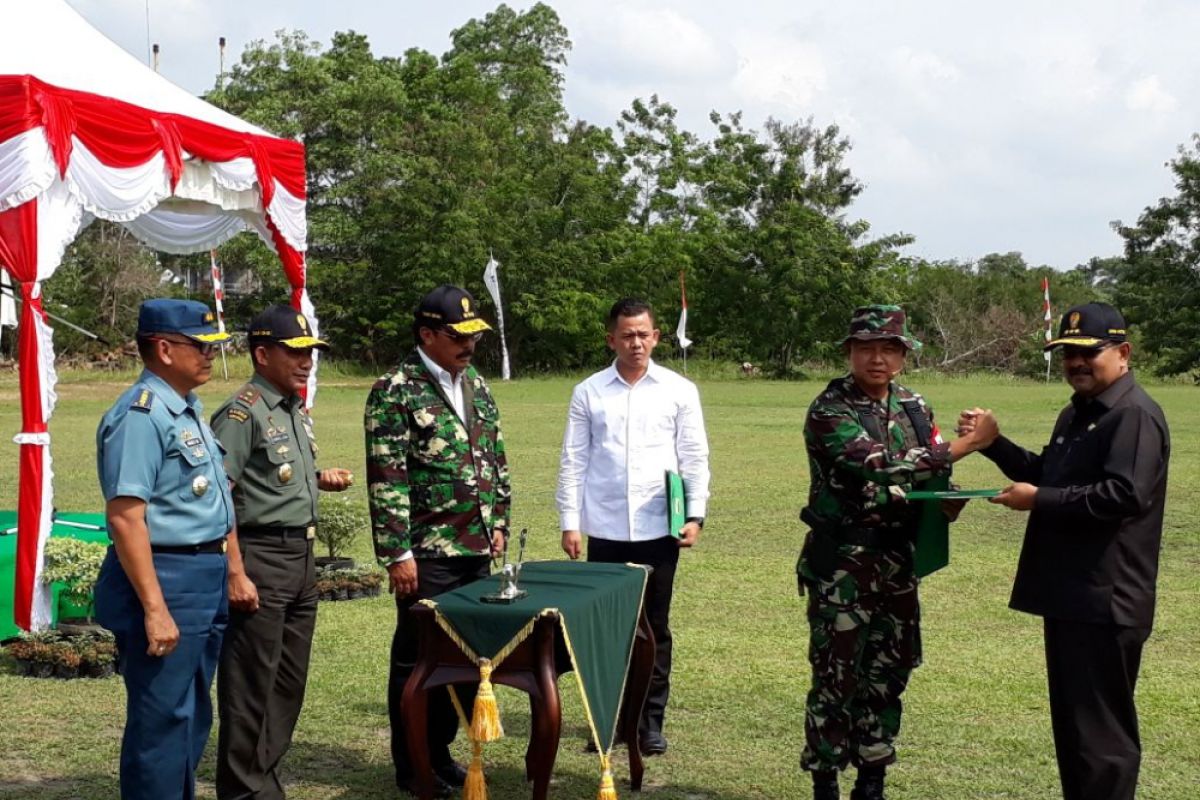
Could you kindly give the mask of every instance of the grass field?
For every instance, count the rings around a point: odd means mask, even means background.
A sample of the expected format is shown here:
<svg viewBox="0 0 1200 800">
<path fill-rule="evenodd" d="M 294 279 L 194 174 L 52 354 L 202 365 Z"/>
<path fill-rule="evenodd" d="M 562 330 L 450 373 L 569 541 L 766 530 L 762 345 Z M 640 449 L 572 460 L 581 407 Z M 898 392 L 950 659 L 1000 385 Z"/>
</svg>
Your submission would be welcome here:
<svg viewBox="0 0 1200 800">
<path fill-rule="evenodd" d="M 797 518 L 809 480 L 800 438 L 803 412 L 821 384 L 728 380 L 701 383 L 712 453 L 713 497 L 703 539 L 681 562 L 675 597 L 676 667 L 667 725 L 670 754 L 648 762 L 646 796 L 667 800 L 739 800 L 807 797 L 808 783 L 797 767 L 807 682 L 806 628 L 792 570 L 802 534 Z M 900 763 L 889 773 L 892 799 L 1051 798 L 1058 792 L 1044 681 L 1040 620 L 1006 609 L 1025 516 L 974 502 L 954 529 L 952 564 L 922 585 L 925 659 L 907 691 Z M 1140 797 L 1150 800 L 1193 800 L 1200 796 L 1200 690 L 1200 545 L 1196 534 L 1200 475 L 1200 391 L 1176 385 L 1150 388 L 1167 412 L 1174 443 L 1155 632 L 1146 647 L 1138 693 L 1144 754 Z M 290 798 L 354 800 L 395 797 L 387 751 L 386 662 L 394 615 L 392 600 L 384 598 L 322 605 L 305 710 L 286 767 Z M 0 798 L 115 798 L 124 691 L 118 679 L 59 683 L 0 674 Z M 553 497 L 559 444 L 572 380 L 535 378 L 497 386 L 515 485 L 514 522 L 530 528 L 532 556 L 560 557 Z M 64 510 L 99 511 L 93 440 L 96 422 L 124 384 L 90 375 L 64 378 L 53 429 L 58 506 Z M 948 428 L 958 409 L 975 403 L 995 408 L 1006 435 L 1033 448 L 1041 447 L 1068 392 L 1066 387 L 994 379 L 952 380 L 916 377 L 908 381 L 924 392 Z M 315 416 L 325 464 L 347 466 L 363 474 L 361 411 L 368 382 L 334 377 L 321 388 Z M 597 760 L 582 753 L 586 733 L 573 678 L 562 683 L 565 720 L 552 797 L 577 799 L 596 796 Z M 498 691 L 508 737 L 485 750 L 493 799 L 527 798 L 520 770 L 529 721 L 523 696 L 501 687 Z M 15 377 L 0 376 L 0 441 L 8 443 L 19 426 Z M 955 477 L 967 487 L 998 486 L 1003 478 L 978 455 L 960 464 Z M 17 450 L 6 444 L 0 451 L 0 508 L 15 508 Z M 239 384 L 214 382 L 200 392 L 211 409 Z M 201 768 L 201 796 L 211 798 L 215 739 Z M 629 798 L 623 762 L 617 756 L 618 791 Z M 370 543 L 364 535 L 355 546 L 357 558 L 368 558 Z M 352 491 L 365 503 L 361 482 Z"/>
</svg>

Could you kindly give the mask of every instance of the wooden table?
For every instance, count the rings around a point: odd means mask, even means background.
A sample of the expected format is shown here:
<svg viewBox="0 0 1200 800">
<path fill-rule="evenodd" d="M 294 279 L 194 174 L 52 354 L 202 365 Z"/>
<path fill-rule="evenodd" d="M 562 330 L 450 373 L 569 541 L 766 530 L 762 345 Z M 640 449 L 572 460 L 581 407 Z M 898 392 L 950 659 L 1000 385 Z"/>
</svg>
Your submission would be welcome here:
<svg viewBox="0 0 1200 800">
<path fill-rule="evenodd" d="M 573 669 L 562 638 L 558 615 L 551 613 L 539 618 L 531 635 L 491 673 L 491 681 L 529 693 L 531 708 L 531 735 L 525 758 L 526 780 L 533 783 L 533 800 L 546 800 L 561 735 L 561 706 L 557 683 L 558 676 Z M 418 661 L 404 688 L 403 703 L 410 759 L 421 800 L 433 800 L 433 775 L 427 736 L 428 690 L 450 684 L 473 684 L 479 682 L 479 670 L 437 624 L 434 610 L 418 604 L 410 609 L 418 623 L 419 637 Z M 644 612 L 640 616 L 617 727 L 628 746 L 632 790 L 641 791 L 644 767 L 638 744 L 638 724 L 648 691 L 654 660 L 654 639 Z"/>
</svg>

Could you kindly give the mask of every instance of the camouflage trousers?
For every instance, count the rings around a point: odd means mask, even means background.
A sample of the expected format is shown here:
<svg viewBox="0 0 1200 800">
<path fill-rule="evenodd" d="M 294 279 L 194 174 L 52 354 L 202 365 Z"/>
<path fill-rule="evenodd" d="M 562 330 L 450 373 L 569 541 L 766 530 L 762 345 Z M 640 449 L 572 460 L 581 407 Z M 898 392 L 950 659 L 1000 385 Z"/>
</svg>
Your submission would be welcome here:
<svg viewBox="0 0 1200 800">
<path fill-rule="evenodd" d="M 911 552 L 882 551 L 843 546 L 839 550 L 836 567 L 826 580 L 809 574 L 807 580 L 812 685 L 807 697 L 805 721 L 806 745 L 801 757 L 802 769 L 820 771 L 846 768 L 847 764 L 880 766 L 895 762 L 894 742 L 901 725 L 902 706 L 901 697 L 913 670 L 921 661 L 917 580 L 913 574 Z"/>
</svg>

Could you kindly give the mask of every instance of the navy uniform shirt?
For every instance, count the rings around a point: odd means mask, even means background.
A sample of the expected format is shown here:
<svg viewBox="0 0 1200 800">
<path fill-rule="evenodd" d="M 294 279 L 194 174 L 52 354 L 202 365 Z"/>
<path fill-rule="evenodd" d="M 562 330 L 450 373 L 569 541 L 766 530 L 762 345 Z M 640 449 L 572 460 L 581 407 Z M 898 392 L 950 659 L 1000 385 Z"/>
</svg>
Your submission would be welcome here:
<svg viewBox="0 0 1200 800">
<path fill-rule="evenodd" d="M 147 502 L 146 521 L 152 545 L 194 545 L 224 537 L 233 526 L 233 505 L 218 443 L 203 416 L 201 403 L 193 392 L 182 398 L 165 380 L 146 369 L 104 415 L 97 432 L 97 463 L 101 489 L 107 502 L 117 497 L 134 497 Z"/>
</svg>

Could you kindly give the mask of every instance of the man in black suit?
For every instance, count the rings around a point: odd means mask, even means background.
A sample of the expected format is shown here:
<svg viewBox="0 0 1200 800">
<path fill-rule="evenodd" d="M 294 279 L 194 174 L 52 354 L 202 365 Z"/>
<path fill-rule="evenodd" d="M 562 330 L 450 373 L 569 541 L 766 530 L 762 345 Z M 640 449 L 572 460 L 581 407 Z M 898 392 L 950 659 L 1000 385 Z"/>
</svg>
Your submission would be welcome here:
<svg viewBox="0 0 1200 800">
<path fill-rule="evenodd" d="M 992 443 L 980 451 L 1015 482 L 991 501 L 1030 513 L 1010 605 L 1014 609 L 1043 616 L 1051 717 L 1064 800 L 1134 800 L 1141 754 L 1134 694 L 1142 650 L 1152 626 L 1170 447 L 1168 427 L 1160 406 L 1136 383 L 1129 367 L 1130 348 L 1122 315 L 1108 304 L 1090 303 L 1067 310 L 1058 335 L 1045 349 L 1062 348 L 1065 377 L 1075 391 L 1068 406 L 1060 413 L 1048 445 L 1037 455 L 1002 437 L 992 412 L 979 409 L 963 412 L 958 428 Z"/>
</svg>

